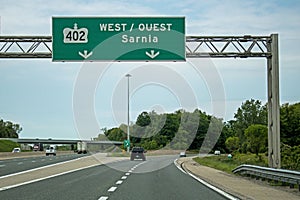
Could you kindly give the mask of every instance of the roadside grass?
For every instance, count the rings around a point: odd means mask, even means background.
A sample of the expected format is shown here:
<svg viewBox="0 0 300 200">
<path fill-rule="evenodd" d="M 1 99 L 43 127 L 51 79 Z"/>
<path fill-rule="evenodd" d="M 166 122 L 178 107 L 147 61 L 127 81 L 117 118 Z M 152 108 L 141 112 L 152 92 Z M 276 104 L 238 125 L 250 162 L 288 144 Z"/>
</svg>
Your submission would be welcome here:
<svg viewBox="0 0 300 200">
<path fill-rule="evenodd" d="M 267 158 L 264 154 L 260 154 L 257 156 L 254 154 L 235 154 L 232 158 L 228 158 L 227 155 L 223 155 L 203 157 L 197 157 L 193 159 L 193 160 L 202 165 L 214 168 L 228 173 L 232 173 L 232 170 L 240 165 L 245 164 L 255 165 L 262 166 L 267 166 Z"/>
<path fill-rule="evenodd" d="M 19 144 L 9 140 L 0 140 L 0 152 L 10 152 L 14 149 L 12 148 L 19 147 L 21 146 Z"/>
</svg>

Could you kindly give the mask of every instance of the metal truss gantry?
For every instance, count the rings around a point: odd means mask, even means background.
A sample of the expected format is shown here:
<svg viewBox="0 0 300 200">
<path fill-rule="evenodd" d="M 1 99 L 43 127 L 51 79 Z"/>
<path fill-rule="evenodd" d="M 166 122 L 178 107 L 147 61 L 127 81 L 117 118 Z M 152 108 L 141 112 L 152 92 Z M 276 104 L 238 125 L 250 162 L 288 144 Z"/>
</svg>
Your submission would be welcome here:
<svg viewBox="0 0 300 200">
<path fill-rule="evenodd" d="M 279 115 L 280 111 L 279 94 L 279 69 L 278 46 L 278 34 L 272 34 L 269 36 L 253 36 L 249 35 L 239 36 L 186 36 L 186 58 L 244 58 L 259 57 L 267 59 L 268 100 L 268 152 L 269 166 L 273 168 L 281 168 L 280 145 L 280 120 Z M 52 58 L 52 36 L 0 36 L 0 58 Z"/>
</svg>

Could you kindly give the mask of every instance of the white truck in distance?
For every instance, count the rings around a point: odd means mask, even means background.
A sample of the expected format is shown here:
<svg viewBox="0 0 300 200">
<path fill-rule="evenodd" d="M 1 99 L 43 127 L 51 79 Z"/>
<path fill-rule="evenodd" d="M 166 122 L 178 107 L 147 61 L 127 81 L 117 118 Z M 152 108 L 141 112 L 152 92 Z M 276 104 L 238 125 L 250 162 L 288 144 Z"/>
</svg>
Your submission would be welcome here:
<svg viewBox="0 0 300 200">
<path fill-rule="evenodd" d="M 56 156 L 56 145 L 51 145 L 47 147 L 46 150 L 46 156 L 51 155 Z"/>
<path fill-rule="evenodd" d="M 87 152 L 87 143 L 85 142 L 77 142 L 77 153 L 79 154 L 83 154 L 81 153 L 86 154 Z"/>
</svg>

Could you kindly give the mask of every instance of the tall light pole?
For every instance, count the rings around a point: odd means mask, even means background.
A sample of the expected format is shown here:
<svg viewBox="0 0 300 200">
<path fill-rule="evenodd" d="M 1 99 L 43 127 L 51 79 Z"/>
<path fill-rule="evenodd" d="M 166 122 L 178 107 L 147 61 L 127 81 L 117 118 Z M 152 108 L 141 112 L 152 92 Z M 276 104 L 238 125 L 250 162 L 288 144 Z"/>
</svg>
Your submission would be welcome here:
<svg viewBox="0 0 300 200">
<path fill-rule="evenodd" d="M 130 120 L 130 116 L 129 109 L 130 111 L 129 105 L 130 101 L 129 103 L 129 79 L 131 76 L 130 74 L 126 74 L 128 85 L 127 90 L 128 88 L 127 93 L 127 142 L 130 144 L 130 130 L 129 126 Z M 130 146 L 129 144 L 127 147 L 127 151 L 129 154 L 130 148 Z"/>
</svg>

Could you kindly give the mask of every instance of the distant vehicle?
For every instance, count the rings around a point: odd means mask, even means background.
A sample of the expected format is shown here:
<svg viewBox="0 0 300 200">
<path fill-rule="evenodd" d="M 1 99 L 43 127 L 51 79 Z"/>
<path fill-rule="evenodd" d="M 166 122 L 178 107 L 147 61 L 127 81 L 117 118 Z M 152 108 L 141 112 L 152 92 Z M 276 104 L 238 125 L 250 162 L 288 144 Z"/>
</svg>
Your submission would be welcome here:
<svg viewBox="0 0 300 200">
<path fill-rule="evenodd" d="M 38 144 L 34 144 L 33 149 L 33 151 L 38 151 L 39 149 L 39 145 Z"/>
<path fill-rule="evenodd" d="M 146 158 L 144 154 L 145 152 L 144 148 L 140 147 L 133 147 L 132 151 L 131 152 L 131 156 L 130 160 L 132 161 L 136 159 L 142 159 L 144 162 L 146 159 Z"/>
<path fill-rule="evenodd" d="M 86 154 L 87 152 L 87 143 L 85 142 L 77 142 L 77 153 L 79 154 L 83 154 L 81 153 Z"/>
<path fill-rule="evenodd" d="M 180 152 L 180 155 L 178 156 L 182 157 L 186 157 L 186 152 Z"/>
<path fill-rule="evenodd" d="M 55 145 L 51 145 L 47 147 L 46 150 L 46 156 L 47 156 L 51 155 L 56 156 L 56 146 Z"/>
<path fill-rule="evenodd" d="M 220 155 L 222 153 L 218 150 L 217 149 L 214 153 L 214 155 Z"/>
<path fill-rule="evenodd" d="M 14 148 L 12 151 L 12 153 L 17 153 L 21 152 L 21 149 L 19 148 Z"/>
<path fill-rule="evenodd" d="M 35 143 L 33 146 L 33 151 L 43 151 L 43 145 L 40 143 Z"/>
</svg>

